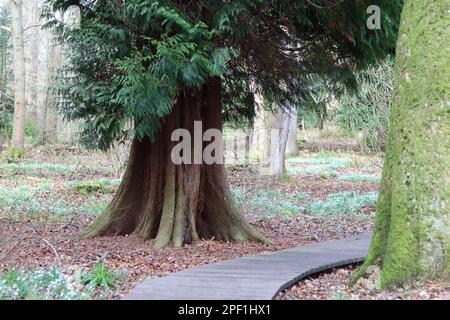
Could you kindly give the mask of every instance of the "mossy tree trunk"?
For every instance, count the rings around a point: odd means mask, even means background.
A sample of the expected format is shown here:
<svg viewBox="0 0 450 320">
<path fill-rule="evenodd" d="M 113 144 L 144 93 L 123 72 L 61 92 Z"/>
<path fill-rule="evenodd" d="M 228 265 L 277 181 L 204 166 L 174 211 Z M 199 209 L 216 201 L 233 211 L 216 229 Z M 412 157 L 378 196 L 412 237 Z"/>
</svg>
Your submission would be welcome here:
<svg viewBox="0 0 450 320">
<path fill-rule="evenodd" d="M 364 275 L 369 266 L 375 265 L 380 268 L 381 287 L 388 287 L 405 283 L 422 278 L 450 278 L 450 156 L 450 72 L 448 62 L 450 37 L 448 5 L 448 0 L 424 1 L 406 0 L 403 10 L 396 59 L 396 82 L 386 155 L 377 210 L 374 235 L 367 259 L 353 280 Z"/>
<path fill-rule="evenodd" d="M 243 241 L 247 240 L 266 241 L 266 239 L 252 228 L 250 224 L 243 219 L 234 203 L 227 180 L 224 164 L 187 164 L 175 165 L 171 159 L 171 150 L 176 142 L 170 141 L 173 130 L 180 128 L 186 129 L 194 135 L 194 121 L 203 121 L 203 131 L 212 128 L 222 130 L 221 101 L 221 83 L 216 79 L 210 81 L 200 89 L 184 89 L 175 100 L 172 112 L 164 121 L 162 128 L 153 142 L 148 139 L 133 141 L 128 165 L 121 184 L 106 212 L 96 220 L 87 232 L 87 236 L 101 236 L 134 234 L 146 239 L 155 239 L 155 247 L 160 248 L 170 244 L 177 247 L 203 238 L 212 238 L 229 241 Z"/>
</svg>

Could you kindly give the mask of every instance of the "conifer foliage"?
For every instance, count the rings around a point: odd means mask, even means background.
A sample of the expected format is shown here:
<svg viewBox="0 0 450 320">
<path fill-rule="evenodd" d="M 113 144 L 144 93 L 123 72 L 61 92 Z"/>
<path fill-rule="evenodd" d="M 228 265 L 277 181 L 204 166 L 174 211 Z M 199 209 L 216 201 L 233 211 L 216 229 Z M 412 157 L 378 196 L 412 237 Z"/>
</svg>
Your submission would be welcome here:
<svg viewBox="0 0 450 320">
<path fill-rule="evenodd" d="M 129 135 L 141 139 L 145 136 L 154 137 L 163 119 L 171 112 L 174 97 L 185 87 L 200 87 L 212 77 L 221 77 L 224 84 L 225 107 L 229 114 L 238 116 L 233 109 L 252 115 L 252 102 L 249 83 L 255 81 L 267 97 L 281 99 L 291 96 L 299 75 L 313 73 L 325 74 L 335 78 L 356 66 L 366 64 L 394 49 L 402 1 L 340 1 L 324 0 L 304 1 L 273 1 L 251 0 L 228 1 L 216 0 L 209 1 L 83 0 L 49 0 L 45 16 L 49 21 L 48 26 L 56 27 L 69 48 L 70 56 L 62 88 L 65 98 L 60 107 L 68 119 L 85 119 L 84 141 L 106 150 L 113 141 Z M 73 31 L 52 16 L 54 11 L 67 9 L 72 4 L 81 8 L 81 27 Z M 366 26 L 368 6 L 374 4 L 381 7 L 382 30 L 369 30 Z"/>
<path fill-rule="evenodd" d="M 241 0 L 235 1 L 213 0 L 208 1 L 174 0 L 149 1 L 145 0 L 47 0 L 48 8 L 44 13 L 49 26 L 57 29 L 70 54 L 60 88 L 62 97 L 60 109 L 69 120 L 84 120 L 83 140 L 95 148 L 107 149 L 114 140 L 133 139 L 129 162 L 120 187 L 105 213 L 90 228 L 88 235 L 136 234 L 147 239 L 155 239 L 155 247 L 171 244 L 177 246 L 203 238 L 215 238 L 229 241 L 266 240 L 241 217 L 233 201 L 223 164 L 176 164 L 170 162 L 171 134 L 174 129 L 184 128 L 193 133 L 193 121 L 203 121 L 203 130 L 222 129 L 223 117 L 251 117 L 254 111 L 252 88 L 259 90 L 271 101 L 291 100 L 302 76 L 311 73 L 327 75 L 330 79 L 345 79 L 352 69 L 362 66 L 394 50 L 401 5 L 401 0 L 358 1 L 306 0 Z M 66 10 L 71 5 L 79 6 L 81 13 L 80 28 L 68 28 L 53 16 L 53 12 Z M 366 25 L 368 6 L 377 4 L 383 12 L 381 19 L 382 29 L 369 30 Z"/>
</svg>

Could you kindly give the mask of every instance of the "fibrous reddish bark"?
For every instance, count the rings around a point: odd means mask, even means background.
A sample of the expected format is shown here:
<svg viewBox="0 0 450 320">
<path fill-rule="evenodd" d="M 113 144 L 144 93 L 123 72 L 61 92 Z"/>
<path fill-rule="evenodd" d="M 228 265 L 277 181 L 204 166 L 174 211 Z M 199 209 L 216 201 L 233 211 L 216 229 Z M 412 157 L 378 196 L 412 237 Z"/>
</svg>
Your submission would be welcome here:
<svg viewBox="0 0 450 320">
<path fill-rule="evenodd" d="M 222 130 L 220 81 L 216 79 L 210 81 L 200 89 L 183 89 L 175 99 L 172 112 L 164 121 L 161 129 L 153 141 L 147 138 L 140 141 L 135 139 L 132 144 L 128 165 L 121 184 L 106 212 L 100 216 L 87 232 L 87 236 L 99 236 L 135 234 L 145 239 L 155 239 L 155 247 L 160 248 L 170 244 L 177 246 L 195 241 L 201 238 L 212 238 L 229 241 L 242 241 L 246 240 L 267 241 L 264 237 L 254 230 L 251 226 L 240 214 L 233 201 L 223 164 L 187 164 L 175 165 L 171 160 L 171 150 L 176 142 L 171 141 L 171 135 L 174 129 L 183 128 L 193 133 L 194 129 L 194 121 L 203 121 L 203 131 L 212 128 Z"/>
</svg>

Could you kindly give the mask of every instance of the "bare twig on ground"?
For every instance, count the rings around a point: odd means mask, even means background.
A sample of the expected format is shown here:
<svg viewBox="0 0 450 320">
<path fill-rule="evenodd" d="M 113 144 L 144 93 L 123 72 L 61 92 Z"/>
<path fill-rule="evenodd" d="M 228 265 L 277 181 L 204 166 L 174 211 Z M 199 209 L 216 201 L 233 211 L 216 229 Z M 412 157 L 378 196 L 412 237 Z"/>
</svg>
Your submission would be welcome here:
<svg viewBox="0 0 450 320">
<path fill-rule="evenodd" d="M 32 236 L 26 236 L 20 239 L 5 253 L 3 257 L 0 258 L 0 264 L 6 261 L 10 256 L 16 250 L 20 244 L 26 240 L 33 239 L 38 239 L 42 241 L 48 246 L 52 249 L 53 252 L 58 263 L 58 266 L 61 266 L 61 263 L 59 255 L 56 249 L 48 240 L 44 238 L 39 236 L 34 235 Z"/>
</svg>

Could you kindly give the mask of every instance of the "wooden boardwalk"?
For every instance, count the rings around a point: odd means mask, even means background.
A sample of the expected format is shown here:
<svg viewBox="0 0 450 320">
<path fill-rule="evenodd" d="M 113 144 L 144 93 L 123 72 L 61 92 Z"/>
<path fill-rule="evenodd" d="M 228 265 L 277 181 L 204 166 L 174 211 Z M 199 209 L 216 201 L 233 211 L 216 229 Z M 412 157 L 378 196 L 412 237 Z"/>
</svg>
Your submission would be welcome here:
<svg viewBox="0 0 450 320">
<path fill-rule="evenodd" d="M 274 298 L 278 292 L 289 287 L 296 282 L 310 275 L 335 267 L 363 261 L 367 253 L 371 237 L 371 233 L 363 233 L 356 237 L 307 245 L 305 246 L 230 260 L 189 269 L 163 277 L 145 280 L 125 296 L 125 300 L 263 300 L 269 300 Z"/>
</svg>

